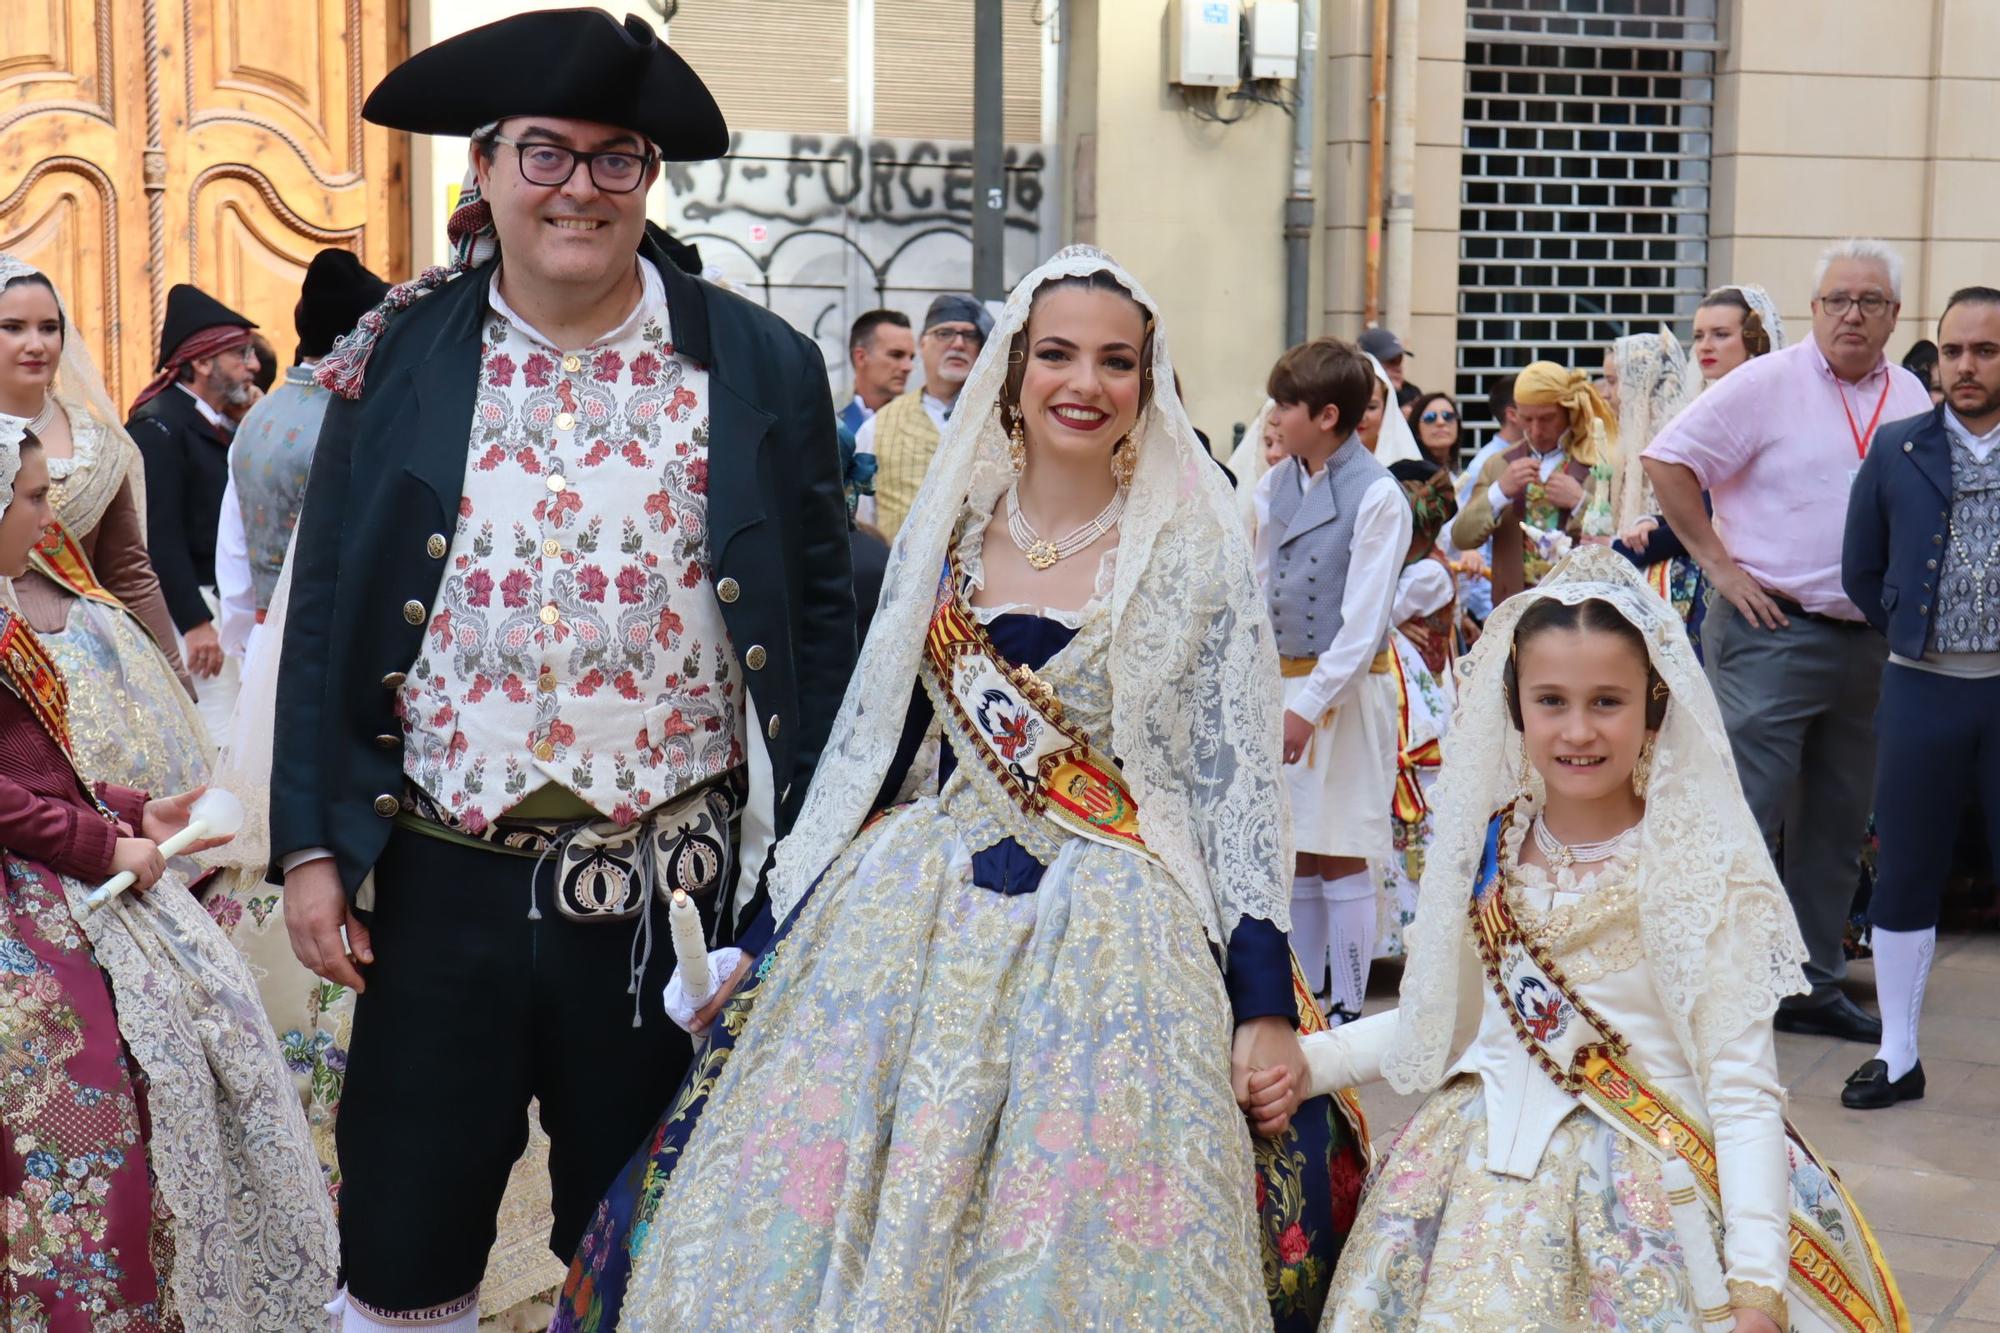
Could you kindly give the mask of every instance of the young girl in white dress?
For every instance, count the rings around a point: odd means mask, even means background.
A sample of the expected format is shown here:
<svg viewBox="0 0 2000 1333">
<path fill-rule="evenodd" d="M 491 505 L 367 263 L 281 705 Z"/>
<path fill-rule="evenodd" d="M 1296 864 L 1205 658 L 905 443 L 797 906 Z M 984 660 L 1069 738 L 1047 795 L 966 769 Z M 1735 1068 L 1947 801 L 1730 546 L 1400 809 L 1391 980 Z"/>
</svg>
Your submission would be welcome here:
<svg viewBox="0 0 2000 1333">
<path fill-rule="evenodd" d="M 1398 1008 L 1305 1040 L 1312 1088 L 1386 1079 L 1401 1092 L 1430 1092 L 1377 1169 L 1336 1272 L 1323 1329 L 1737 1329 L 1740 1333 L 1909 1327 L 1892 1279 L 1853 1201 L 1785 1122 L 1771 1022 L 1779 998 L 1803 989 L 1799 931 L 1741 793 L 1716 707 L 1678 617 L 1608 548 L 1580 547 L 1535 588 L 1502 604 L 1461 670 L 1460 699 L 1433 803 L 1436 822 Z"/>
</svg>

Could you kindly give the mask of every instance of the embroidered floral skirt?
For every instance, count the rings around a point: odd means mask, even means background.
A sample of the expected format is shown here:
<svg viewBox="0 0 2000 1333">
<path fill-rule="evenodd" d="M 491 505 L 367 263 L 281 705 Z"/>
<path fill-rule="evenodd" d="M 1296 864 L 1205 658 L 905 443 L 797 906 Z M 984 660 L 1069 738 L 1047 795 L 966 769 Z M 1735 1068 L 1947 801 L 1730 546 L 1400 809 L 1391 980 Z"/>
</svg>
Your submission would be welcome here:
<svg viewBox="0 0 2000 1333">
<path fill-rule="evenodd" d="M 1477 1077 L 1461 1076 L 1427 1098 L 1396 1138 L 1367 1193 L 1337 1270 L 1322 1327 L 1331 1330 L 1628 1330 L 1661 1333 L 1702 1327 L 1654 1158 L 1583 1109 L 1576 1110 L 1555 1130 L 1532 1180 L 1500 1175 L 1487 1170 L 1484 1101 Z"/>
<path fill-rule="evenodd" d="M 126 1333 L 164 1328 L 156 1261 L 164 1261 L 172 1246 L 166 1221 L 156 1216 L 145 1148 L 146 1123 L 135 1071 L 121 1043 L 108 982 L 68 908 L 61 884 L 47 868 L 8 855 L 0 914 L 0 1194 L 4 1194 L 4 1270 L 0 1270 L 0 1326 L 54 1333 Z"/>
<path fill-rule="evenodd" d="M 1005 895 L 975 886 L 957 824 L 926 799 L 867 830 L 829 870 L 769 956 L 754 1009 L 633 1254 L 621 1328 L 1269 1328 L 1250 1135 L 1229 1088 L 1230 1015 L 1220 976 L 1192 907 L 1165 876 L 1134 855 L 1078 839 L 1068 843 L 1032 894 Z"/>
</svg>

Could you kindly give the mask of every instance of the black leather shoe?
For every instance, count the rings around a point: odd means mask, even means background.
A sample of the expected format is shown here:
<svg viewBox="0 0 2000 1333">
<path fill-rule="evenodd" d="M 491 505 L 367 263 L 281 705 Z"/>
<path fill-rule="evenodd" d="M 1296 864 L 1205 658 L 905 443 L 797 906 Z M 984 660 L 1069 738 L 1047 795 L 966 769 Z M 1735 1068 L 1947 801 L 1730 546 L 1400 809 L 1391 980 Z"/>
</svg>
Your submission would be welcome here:
<svg viewBox="0 0 2000 1333">
<path fill-rule="evenodd" d="M 1882 1033 L 1881 1020 L 1863 1010 L 1843 994 L 1838 993 L 1829 1001 L 1809 1007 L 1779 1006 L 1775 1016 L 1775 1026 L 1778 1031 L 1801 1034 L 1830 1036 L 1850 1041 L 1879 1044 Z"/>
<path fill-rule="evenodd" d="M 1880 1059 L 1869 1059 L 1848 1078 L 1841 1097 L 1842 1105 L 1851 1109 L 1880 1109 L 1900 1102 L 1923 1099 L 1927 1082 L 1920 1060 L 1901 1079 L 1889 1080 L 1887 1063 Z"/>
</svg>

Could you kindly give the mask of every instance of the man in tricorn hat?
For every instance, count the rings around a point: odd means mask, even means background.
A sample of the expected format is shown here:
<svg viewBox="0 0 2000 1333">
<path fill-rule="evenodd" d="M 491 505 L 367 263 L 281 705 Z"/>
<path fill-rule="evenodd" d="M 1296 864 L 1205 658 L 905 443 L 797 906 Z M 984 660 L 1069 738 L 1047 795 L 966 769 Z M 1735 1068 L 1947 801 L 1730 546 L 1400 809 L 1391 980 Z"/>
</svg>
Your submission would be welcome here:
<svg viewBox="0 0 2000 1333">
<path fill-rule="evenodd" d="M 145 468 L 148 547 L 173 624 L 182 638 L 184 659 L 195 681 L 202 718 L 213 734 L 225 727 L 234 703 L 233 675 L 224 676 L 224 655 L 216 622 L 220 608 L 215 569 L 218 520 L 228 479 L 228 450 L 235 426 L 229 410 L 246 406 L 255 399 L 254 379 L 259 363 L 251 346 L 252 322 L 194 286 L 179 283 L 168 291 L 156 375 L 135 399 L 126 428 L 142 453 Z"/>
<path fill-rule="evenodd" d="M 664 898 L 685 887 L 726 935 L 802 800 L 856 654 L 846 515 L 826 370 L 815 345 L 766 311 L 687 275 L 645 227 L 645 197 L 664 160 L 714 159 L 729 147 L 724 119 L 698 77 L 641 18 L 567 9 L 506 18 L 429 48 L 390 73 L 366 101 L 365 117 L 397 130 L 470 136 L 470 175 L 449 227 L 459 261 L 396 288 L 318 368 L 332 390 L 298 531 L 278 695 L 270 839 L 294 949 L 309 968 L 360 992 L 339 1119 L 346 1327 L 471 1328 L 498 1203 L 534 1097 L 552 1141 L 553 1251 L 567 1261 L 602 1191 L 662 1111 L 691 1058 L 689 1039 L 662 1015 L 662 988 L 672 967 Z"/>
</svg>

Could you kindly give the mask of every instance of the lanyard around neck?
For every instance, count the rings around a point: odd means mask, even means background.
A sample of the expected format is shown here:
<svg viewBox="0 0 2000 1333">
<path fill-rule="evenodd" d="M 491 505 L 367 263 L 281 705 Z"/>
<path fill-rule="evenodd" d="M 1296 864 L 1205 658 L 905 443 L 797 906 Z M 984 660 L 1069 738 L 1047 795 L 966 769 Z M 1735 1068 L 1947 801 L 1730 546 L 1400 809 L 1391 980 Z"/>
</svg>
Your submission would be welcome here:
<svg viewBox="0 0 2000 1333">
<path fill-rule="evenodd" d="M 1865 459 L 1868 448 L 1884 410 L 1892 381 L 1885 372 L 1883 389 L 1866 428 L 1865 432 L 1858 427 L 1854 416 L 1846 401 L 1845 384 L 1836 377 L 1836 387 L 1859 458 Z"/>
</svg>

